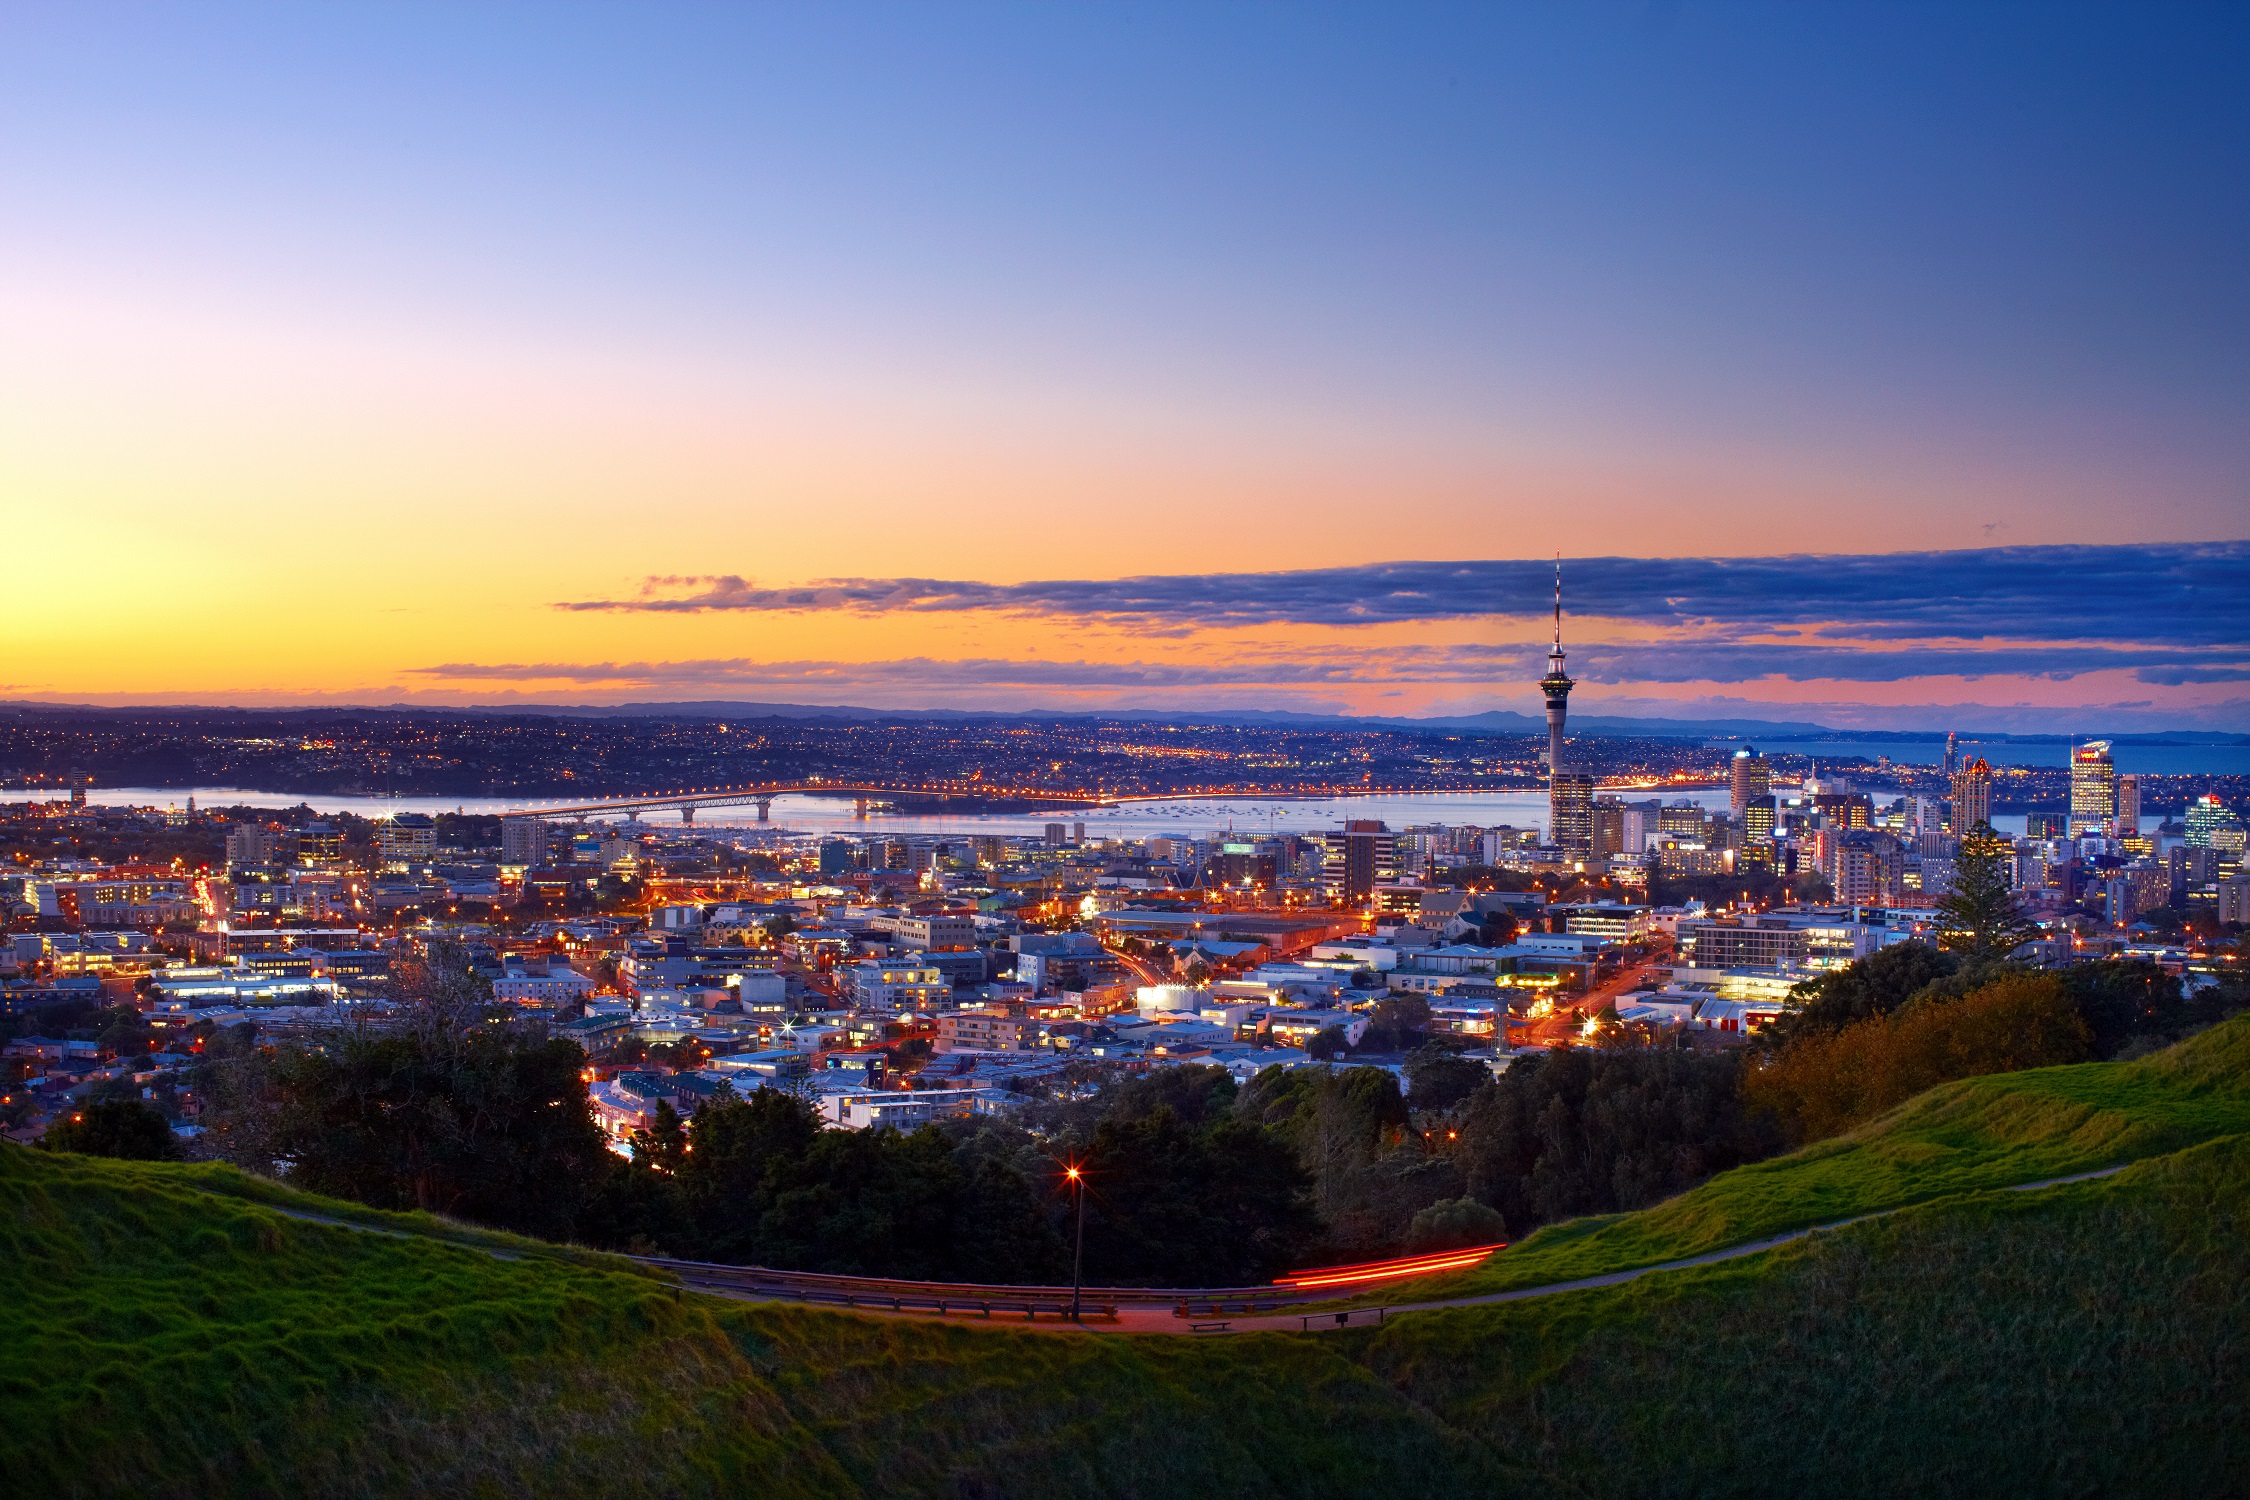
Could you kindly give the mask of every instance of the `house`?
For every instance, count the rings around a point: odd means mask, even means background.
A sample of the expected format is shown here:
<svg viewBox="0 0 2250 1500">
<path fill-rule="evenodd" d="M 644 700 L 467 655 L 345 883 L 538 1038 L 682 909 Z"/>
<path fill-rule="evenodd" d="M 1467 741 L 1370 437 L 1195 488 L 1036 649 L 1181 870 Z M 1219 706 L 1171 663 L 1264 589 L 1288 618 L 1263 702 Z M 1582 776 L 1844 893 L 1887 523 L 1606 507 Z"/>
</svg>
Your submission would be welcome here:
<svg viewBox="0 0 2250 1500">
<path fill-rule="evenodd" d="M 573 970 L 539 972 L 511 966 L 502 976 L 493 981 L 495 999 L 504 1002 L 535 1005 L 558 1006 L 575 1003 L 593 992 L 595 985 L 592 979 Z"/>
<path fill-rule="evenodd" d="M 1006 1097 L 1001 1090 L 988 1088 L 961 1088 L 906 1091 L 862 1090 L 822 1094 L 819 1106 L 827 1122 L 841 1129 L 856 1130 L 886 1126 L 907 1131 L 939 1119 L 960 1118 L 995 1112 Z"/>
<path fill-rule="evenodd" d="M 1268 1013 L 1266 1031 L 1276 1041 L 1300 1048 L 1330 1027 L 1340 1029 L 1348 1046 L 1357 1046 L 1368 1030 L 1369 1017 L 1363 1013 L 1323 1008 L 1319 1009 L 1274 1009 Z"/>
<path fill-rule="evenodd" d="M 1037 1047 L 1039 1024 L 1027 1017 L 1010 1015 L 1003 1012 L 967 1010 L 943 1013 L 938 1016 L 934 1051 L 943 1054 L 964 1051 L 1025 1051 Z"/>
</svg>

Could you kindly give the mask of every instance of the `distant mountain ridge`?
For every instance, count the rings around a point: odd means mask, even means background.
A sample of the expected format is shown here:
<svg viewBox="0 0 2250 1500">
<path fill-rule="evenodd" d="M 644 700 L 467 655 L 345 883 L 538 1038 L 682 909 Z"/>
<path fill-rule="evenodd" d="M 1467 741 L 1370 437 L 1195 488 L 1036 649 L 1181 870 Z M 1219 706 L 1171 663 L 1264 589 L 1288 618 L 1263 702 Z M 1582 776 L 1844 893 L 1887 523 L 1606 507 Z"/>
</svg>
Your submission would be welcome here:
<svg viewBox="0 0 2250 1500">
<path fill-rule="evenodd" d="M 158 715 L 331 719 L 371 713 L 438 718 L 450 716 L 576 718 L 730 719 L 831 719 L 843 721 L 1090 720 L 1339 731 L 1384 729 L 1409 731 L 1544 735 L 1544 718 L 1506 710 L 1424 718 L 1311 714 L 1285 710 L 1226 710 L 1206 712 L 1171 710 L 1033 710 L 885 709 L 854 706 L 719 700 L 609 704 L 440 705 L 412 704 L 320 705 L 270 708 L 187 704 L 114 706 L 0 699 L 0 712 L 72 713 L 113 718 Z M 2250 736 L 2222 731 L 2178 730 L 2077 734 L 2010 732 L 1955 725 L 1926 731 L 1840 728 L 1809 721 L 1745 719 L 1680 719 L 1584 715 L 1569 720 L 1573 734 L 1666 738 L 1761 738 L 1780 743 L 1801 740 L 1924 743 L 1953 731 L 1982 742 L 2052 744 L 2103 736 L 2119 744 L 2228 745 L 2250 743 Z"/>
</svg>

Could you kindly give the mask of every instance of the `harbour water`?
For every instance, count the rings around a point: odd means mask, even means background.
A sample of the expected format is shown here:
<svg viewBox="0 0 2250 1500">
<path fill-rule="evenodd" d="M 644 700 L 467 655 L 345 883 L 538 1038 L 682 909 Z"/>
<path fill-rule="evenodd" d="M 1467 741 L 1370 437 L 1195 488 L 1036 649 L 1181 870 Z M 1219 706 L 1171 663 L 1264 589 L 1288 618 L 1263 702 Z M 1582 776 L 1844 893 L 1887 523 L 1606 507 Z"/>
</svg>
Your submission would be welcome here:
<svg viewBox="0 0 2250 1500">
<path fill-rule="evenodd" d="M 2112 753 L 2119 772 L 2153 775 L 2250 775 L 2250 744 L 2123 744 L 2116 745 Z M 1731 749 L 1743 743 L 1755 744 L 1764 753 L 1807 757 L 1825 763 L 1860 757 L 1872 762 L 1884 756 L 1897 765 L 1936 766 L 1942 763 L 1945 746 L 1943 735 L 1925 740 L 1765 740 L 1754 736 L 1742 741 L 1710 741 L 1714 748 Z M 2068 765 L 2072 745 L 2067 742 L 1986 741 L 1963 737 L 1956 744 L 1963 759 L 1980 756 L 1996 767 L 2012 766 L 2060 768 Z"/>
<path fill-rule="evenodd" d="M 791 795 L 772 802 L 772 826 L 810 833 L 874 834 L 1039 835 L 1048 823 L 1085 824 L 1088 838 L 1206 837 L 1229 830 L 1248 836 L 1333 829 L 1348 819 L 1378 819 L 1398 830 L 1421 825 L 1546 827 L 1548 799 L 1542 790 L 1508 792 L 1362 796 L 1308 799 L 1190 798 L 1099 807 L 996 814 L 934 812 L 905 814 L 874 808 L 865 819 L 855 817 L 852 799 Z M 199 807 L 241 806 L 275 808 L 309 805 L 318 812 L 347 812 L 374 819 L 407 812 L 492 814 L 537 804 L 498 799 L 308 795 L 227 788 L 126 788 L 90 788 L 88 802 L 108 806 L 183 807 L 192 794 Z M 1726 807 L 1729 793 L 1723 788 L 1617 791 L 1627 798 L 1689 799 L 1705 806 Z M 698 810 L 696 827 L 737 827 L 756 824 L 756 809 L 748 806 Z M 645 815 L 642 821 L 654 829 L 678 825 L 678 814 L 668 811 Z"/>
</svg>

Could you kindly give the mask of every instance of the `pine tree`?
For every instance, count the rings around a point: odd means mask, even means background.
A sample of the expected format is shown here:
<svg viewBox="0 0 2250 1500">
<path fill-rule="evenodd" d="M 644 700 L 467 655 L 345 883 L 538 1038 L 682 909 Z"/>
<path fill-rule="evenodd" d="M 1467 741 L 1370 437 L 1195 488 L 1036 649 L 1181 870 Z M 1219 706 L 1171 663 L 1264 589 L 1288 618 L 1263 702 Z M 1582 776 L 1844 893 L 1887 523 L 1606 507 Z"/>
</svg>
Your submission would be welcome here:
<svg viewBox="0 0 2250 1500">
<path fill-rule="evenodd" d="M 2038 935 L 2039 929 L 2020 914 L 2010 882 L 2011 843 L 1986 824 L 1979 824 L 1962 839 L 1957 856 L 1951 893 L 1937 904 L 1942 923 L 1939 946 L 1961 955 L 1972 965 L 2004 960 Z"/>
</svg>

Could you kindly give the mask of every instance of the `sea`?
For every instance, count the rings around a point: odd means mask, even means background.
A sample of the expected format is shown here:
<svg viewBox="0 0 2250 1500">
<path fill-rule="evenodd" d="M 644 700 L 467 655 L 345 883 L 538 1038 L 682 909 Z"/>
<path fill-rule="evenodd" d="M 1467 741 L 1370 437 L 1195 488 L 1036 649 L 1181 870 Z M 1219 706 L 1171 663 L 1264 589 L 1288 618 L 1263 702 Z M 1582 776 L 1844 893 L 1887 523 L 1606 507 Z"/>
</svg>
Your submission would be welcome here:
<svg viewBox="0 0 2250 1500">
<path fill-rule="evenodd" d="M 1349 819 L 1380 819 L 1395 831 L 1426 825 L 1545 828 L 1548 809 L 1545 791 L 1352 796 L 1301 799 L 1191 798 L 1023 813 L 901 813 L 875 808 L 864 818 L 855 817 L 853 799 L 790 795 L 773 800 L 771 826 L 806 833 L 1037 836 L 1050 823 L 1085 824 L 1087 838 L 1209 837 L 1233 831 L 1247 837 L 1332 829 Z M 92 805 L 182 808 L 191 795 L 200 807 L 242 806 L 276 808 L 310 805 L 317 813 L 346 812 L 375 819 L 406 812 L 491 814 L 539 808 L 538 801 L 403 796 L 381 797 L 280 793 L 221 787 L 173 788 L 89 788 Z M 1630 800 L 1652 797 L 1722 808 L 1729 804 L 1727 788 L 1617 790 Z M 757 826 L 755 807 L 698 809 L 697 828 Z M 678 825 L 678 814 L 660 811 L 640 820 L 652 829 Z M 0 792 L 0 801 L 22 795 Z"/>
<path fill-rule="evenodd" d="M 2153 775 L 2250 775 L 2250 744 L 2121 744 L 2115 745 L 2112 754 L 2119 772 Z M 1946 744 L 1943 735 L 1924 740 L 1776 739 L 1752 738 L 1708 741 L 1712 748 L 1730 750 L 1751 743 L 1768 755 L 1781 754 L 1840 761 L 1857 756 L 1873 761 L 1886 756 L 1894 763 L 1929 766 L 1941 765 Z M 2010 766 L 2060 768 L 2068 765 L 2072 746 L 2066 741 L 1978 740 L 1964 737 L 1957 741 L 1958 753 L 1963 759 L 1980 756 L 1996 767 Z"/>
</svg>

